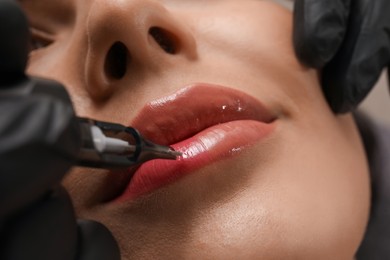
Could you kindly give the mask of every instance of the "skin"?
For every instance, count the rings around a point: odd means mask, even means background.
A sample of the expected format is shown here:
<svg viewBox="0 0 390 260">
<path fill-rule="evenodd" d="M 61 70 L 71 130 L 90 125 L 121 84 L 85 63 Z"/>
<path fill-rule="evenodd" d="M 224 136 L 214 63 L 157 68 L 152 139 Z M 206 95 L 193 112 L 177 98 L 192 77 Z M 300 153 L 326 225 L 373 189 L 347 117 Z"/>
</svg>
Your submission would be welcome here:
<svg viewBox="0 0 390 260">
<path fill-rule="evenodd" d="M 37 0 L 21 2 L 34 28 L 46 34 L 43 48 L 31 51 L 29 74 L 52 78 L 63 83 L 72 97 L 77 114 L 94 118 L 128 125 L 146 103 L 174 92 L 194 82 L 212 83 L 240 90 L 258 99 L 277 116 L 275 131 L 263 142 L 258 143 L 237 156 L 209 165 L 174 183 L 133 201 L 118 204 L 104 201 L 103 195 L 108 183 L 113 190 L 121 184 L 106 171 L 76 167 L 63 181 L 73 200 L 78 217 L 99 220 L 110 229 L 119 243 L 123 259 L 352 259 L 362 239 L 367 221 L 369 208 L 369 182 L 367 164 L 361 142 L 351 115 L 336 116 L 331 112 L 322 95 L 317 72 L 301 65 L 295 57 L 291 42 L 292 24 L 292 13 L 272 2 L 253 0 L 214 0 L 210 1 L 190 0 L 133 1 L 115 0 Z M 124 78 L 114 78 L 98 63 L 106 59 L 109 48 L 117 41 L 123 42 L 131 55 Z M 148 34 L 150 26 L 158 26 L 170 32 L 178 48 L 175 54 L 166 53 Z"/>
</svg>

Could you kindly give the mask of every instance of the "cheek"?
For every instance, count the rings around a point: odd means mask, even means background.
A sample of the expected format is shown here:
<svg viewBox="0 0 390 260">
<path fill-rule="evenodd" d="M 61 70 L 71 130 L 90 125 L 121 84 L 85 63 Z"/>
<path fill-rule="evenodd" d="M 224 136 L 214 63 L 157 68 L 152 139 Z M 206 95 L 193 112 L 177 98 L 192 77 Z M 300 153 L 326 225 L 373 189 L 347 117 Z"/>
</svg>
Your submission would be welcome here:
<svg viewBox="0 0 390 260">
<path fill-rule="evenodd" d="M 104 178 L 103 173 L 99 172 L 99 170 L 88 168 L 81 168 L 75 167 L 67 173 L 62 182 L 62 184 L 66 189 L 71 197 L 73 203 L 75 208 L 76 213 L 78 217 L 83 217 L 83 214 L 87 211 L 93 210 L 97 206 L 103 201 L 101 192 L 101 188 L 104 184 L 105 179 Z"/>
<path fill-rule="evenodd" d="M 271 2 L 255 1 L 253 5 L 248 5 L 245 9 L 238 7 L 236 12 L 224 11 L 228 14 L 210 23 L 200 21 L 196 24 L 199 31 L 199 51 L 205 53 L 205 57 L 218 68 L 210 70 L 219 73 L 228 72 L 226 77 L 230 77 L 229 73 L 234 72 L 234 77 L 244 80 L 249 79 L 249 84 L 243 85 L 265 85 L 273 95 L 280 92 L 299 99 L 311 95 L 313 84 L 307 84 L 308 79 L 312 82 L 317 79 L 312 70 L 308 72 L 298 61 L 295 55 L 292 42 L 292 14 L 287 10 Z M 311 85 L 309 88 L 301 87 L 292 89 L 291 85 L 298 81 L 305 86 Z"/>
<path fill-rule="evenodd" d="M 279 139 L 279 153 L 271 160 L 275 162 L 270 169 L 269 175 L 265 179 L 256 177 L 254 190 L 269 190 L 261 203 L 269 210 L 271 223 L 276 223 L 275 236 L 280 235 L 280 250 L 301 256 L 297 259 L 352 259 L 361 241 L 367 220 L 369 208 L 369 183 L 367 165 L 363 149 L 355 127 L 349 117 L 339 118 L 324 115 L 319 112 L 319 119 L 313 118 L 307 118 L 305 123 L 297 122 L 293 125 L 288 123 L 280 125 L 280 135 L 284 137 Z"/>
<path fill-rule="evenodd" d="M 258 1 L 258 4 L 246 5 L 243 8 L 237 7 L 233 13 L 230 9 L 223 11 L 224 14 L 212 21 L 208 19 L 196 21 L 196 27 L 198 31 L 200 39 L 200 44 L 205 43 L 215 48 L 213 52 L 219 51 L 225 55 L 232 56 L 239 60 L 243 59 L 247 62 L 254 63 L 252 62 L 270 63 L 281 60 L 285 63 L 295 58 L 294 52 L 292 48 L 292 16 L 290 12 L 274 4 L 266 2 Z"/>
<path fill-rule="evenodd" d="M 85 169 L 74 168 L 63 178 L 62 184 L 66 189 L 69 193 L 72 199 L 72 201 L 76 209 L 77 214 L 80 214 L 79 210 L 85 207 L 86 202 L 89 198 L 91 192 L 89 188 L 94 180 L 93 178 L 88 178 Z"/>
</svg>

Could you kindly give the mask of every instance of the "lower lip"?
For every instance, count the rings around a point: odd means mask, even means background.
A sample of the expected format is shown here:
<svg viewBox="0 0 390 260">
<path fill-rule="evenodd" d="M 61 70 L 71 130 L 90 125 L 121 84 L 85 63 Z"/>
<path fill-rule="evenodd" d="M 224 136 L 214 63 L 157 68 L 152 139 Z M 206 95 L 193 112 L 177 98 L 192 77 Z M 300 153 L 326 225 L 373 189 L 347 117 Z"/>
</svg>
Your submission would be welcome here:
<svg viewBox="0 0 390 260">
<path fill-rule="evenodd" d="M 119 202 L 133 200 L 139 197 L 178 180 L 183 177 L 201 168 L 221 160 L 237 156 L 245 149 L 259 142 L 265 138 L 273 131 L 275 124 L 249 120 L 244 120 L 240 121 L 234 121 L 221 124 L 211 127 L 190 138 L 171 146 L 184 154 L 178 160 L 163 160 L 159 159 L 150 161 L 145 163 L 138 168 L 125 190 L 115 201 Z"/>
</svg>

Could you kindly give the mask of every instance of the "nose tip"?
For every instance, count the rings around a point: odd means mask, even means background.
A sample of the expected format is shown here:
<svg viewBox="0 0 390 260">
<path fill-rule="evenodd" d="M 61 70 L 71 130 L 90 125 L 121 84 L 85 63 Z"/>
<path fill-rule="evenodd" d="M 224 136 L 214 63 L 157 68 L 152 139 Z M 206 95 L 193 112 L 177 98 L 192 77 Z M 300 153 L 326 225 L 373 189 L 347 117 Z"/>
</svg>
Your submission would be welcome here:
<svg viewBox="0 0 390 260">
<path fill-rule="evenodd" d="M 158 69 L 163 66 L 164 59 L 169 59 L 176 55 L 183 55 L 189 58 L 195 55 L 195 42 L 191 34 L 181 26 L 169 12 L 159 2 L 148 0 L 118 1 L 111 1 L 95 0 L 89 12 L 86 31 L 88 46 L 85 70 L 86 86 L 87 90 L 94 99 L 103 99 L 110 96 L 118 86 L 127 85 L 122 83 L 129 80 L 137 72 L 154 69 Z"/>
</svg>

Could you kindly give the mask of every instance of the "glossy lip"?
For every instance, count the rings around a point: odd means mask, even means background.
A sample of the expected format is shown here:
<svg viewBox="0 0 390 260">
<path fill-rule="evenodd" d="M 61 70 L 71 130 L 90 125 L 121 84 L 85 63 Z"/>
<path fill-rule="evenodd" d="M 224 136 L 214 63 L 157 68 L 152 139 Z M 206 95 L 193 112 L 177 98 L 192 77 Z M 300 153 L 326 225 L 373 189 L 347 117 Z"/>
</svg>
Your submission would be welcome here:
<svg viewBox="0 0 390 260">
<path fill-rule="evenodd" d="M 247 147 L 265 138 L 274 128 L 275 117 L 256 99 L 242 92 L 228 88 L 209 84 L 195 84 L 180 90 L 173 94 L 151 102 L 142 109 L 131 125 L 136 128 L 147 138 L 159 144 L 170 145 L 176 150 L 180 151 L 184 154 L 177 160 L 153 160 L 145 163 L 136 169 L 129 169 L 127 173 L 133 175 L 124 191 L 115 201 L 119 202 L 131 200 L 171 183 L 192 172 L 215 162 L 235 155 Z"/>
</svg>

